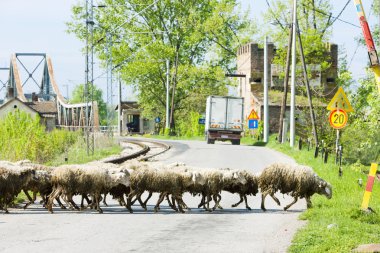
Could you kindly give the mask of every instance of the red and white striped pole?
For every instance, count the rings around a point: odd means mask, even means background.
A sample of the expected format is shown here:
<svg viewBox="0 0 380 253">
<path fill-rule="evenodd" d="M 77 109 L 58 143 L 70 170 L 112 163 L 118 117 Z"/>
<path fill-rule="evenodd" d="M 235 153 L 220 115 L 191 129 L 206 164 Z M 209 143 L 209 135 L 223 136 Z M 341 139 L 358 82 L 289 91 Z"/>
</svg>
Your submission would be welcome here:
<svg viewBox="0 0 380 253">
<path fill-rule="evenodd" d="M 368 177 L 366 188 L 363 198 L 362 206 L 360 207 L 364 210 L 367 210 L 372 191 L 373 185 L 375 181 L 376 173 L 378 166 L 378 164 L 376 163 L 372 163 Z"/>
</svg>

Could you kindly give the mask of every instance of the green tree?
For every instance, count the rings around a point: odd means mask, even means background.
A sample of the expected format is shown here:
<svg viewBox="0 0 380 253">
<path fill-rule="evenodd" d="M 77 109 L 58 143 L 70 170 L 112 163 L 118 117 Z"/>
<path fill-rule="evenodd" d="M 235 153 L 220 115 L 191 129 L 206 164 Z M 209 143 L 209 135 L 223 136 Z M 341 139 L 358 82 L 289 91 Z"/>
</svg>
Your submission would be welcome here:
<svg viewBox="0 0 380 253">
<path fill-rule="evenodd" d="M 345 146 L 347 160 L 351 162 L 359 161 L 362 163 L 367 165 L 372 162 L 378 162 L 380 158 L 380 98 L 375 79 L 371 71 L 367 71 L 367 77 L 359 81 L 360 85 L 356 92 L 352 92 L 350 99 L 354 108 L 354 112 L 350 114 L 350 118 L 349 125 L 343 133 L 342 141 Z"/>
<path fill-rule="evenodd" d="M 183 111 L 193 111 L 204 112 L 204 108 L 199 108 L 199 104 L 205 104 L 205 96 L 210 95 L 226 94 L 228 82 L 224 76 L 225 71 L 231 72 L 235 69 L 236 50 L 239 45 L 248 41 L 253 30 L 246 14 L 242 15 L 238 12 L 238 5 L 236 0 L 183 0 L 179 1 L 165 0 L 147 3 L 143 0 L 130 0 L 126 1 L 108 0 L 104 4 L 108 7 L 97 10 L 95 16 L 101 28 L 95 30 L 95 41 L 99 42 L 95 46 L 98 57 L 102 60 L 106 60 L 105 47 L 105 37 L 107 31 L 111 33 L 114 44 L 112 54 L 115 65 L 119 65 L 122 78 L 127 84 L 131 84 L 138 93 L 138 99 L 144 111 L 145 116 L 165 115 L 166 91 L 166 59 L 170 60 L 170 97 L 174 99 L 171 107 L 173 115 L 177 118 Z M 69 30 L 83 40 L 86 34 L 83 20 L 85 15 L 83 6 L 78 5 L 73 7 L 73 21 L 68 24 Z"/>
<path fill-rule="evenodd" d="M 329 68 L 331 64 L 329 57 L 326 57 L 328 48 L 326 46 L 331 36 L 332 26 L 335 21 L 329 14 L 332 7 L 329 0 L 323 0 L 319 1 L 311 0 L 300 0 L 298 3 L 297 12 L 298 24 L 303 44 L 305 59 L 307 64 L 316 64 L 321 65 L 321 70 L 323 71 Z M 264 22 L 272 24 L 262 34 L 266 36 L 269 36 L 271 40 L 275 42 L 278 49 L 274 62 L 284 66 L 286 61 L 287 47 L 289 33 L 289 29 L 292 23 L 292 7 L 293 0 L 285 0 L 287 1 L 275 0 L 271 1 L 267 0 L 270 7 L 264 15 Z"/>
<path fill-rule="evenodd" d="M 99 116 L 100 124 L 102 125 L 106 125 L 107 123 L 107 106 L 103 99 L 103 93 L 101 89 L 95 86 L 90 85 L 89 88 L 89 94 L 93 93 L 94 101 L 97 101 L 98 107 Z M 70 98 L 70 103 L 83 103 L 85 102 L 84 91 L 84 84 L 80 84 L 75 87 L 72 93 L 71 100 Z"/>
<path fill-rule="evenodd" d="M 342 135 L 342 142 L 345 146 L 346 160 L 350 162 L 359 162 L 368 166 L 372 162 L 378 162 L 380 158 L 380 95 L 378 90 L 373 72 L 368 68 L 366 77 L 360 80 L 359 80 L 357 89 L 351 91 L 350 100 L 354 109 L 354 112 L 350 113 L 349 125 L 345 129 Z M 374 42 L 379 41 L 379 26 L 377 22 L 370 24 Z M 378 1 L 373 1 L 371 10 L 367 10 L 367 18 L 372 14 L 378 15 L 380 11 Z M 361 33 L 357 40 L 362 46 L 366 47 L 363 35 Z"/>
</svg>

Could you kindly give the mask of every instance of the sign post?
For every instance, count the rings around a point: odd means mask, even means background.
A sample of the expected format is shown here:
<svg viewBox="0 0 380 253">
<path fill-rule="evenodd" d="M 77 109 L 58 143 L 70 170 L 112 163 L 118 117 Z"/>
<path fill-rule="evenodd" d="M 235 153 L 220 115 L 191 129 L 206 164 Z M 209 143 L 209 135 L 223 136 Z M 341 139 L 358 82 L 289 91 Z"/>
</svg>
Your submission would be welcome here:
<svg viewBox="0 0 380 253">
<path fill-rule="evenodd" d="M 248 128 L 251 129 L 257 129 L 258 127 L 258 122 L 259 118 L 257 114 L 254 109 L 252 109 L 250 115 L 248 117 Z"/>
<path fill-rule="evenodd" d="M 341 156 L 342 156 L 342 146 L 339 145 L 339 130 L 345 127 L 348 121 L 348 112 L 352 112 L 353 109 L 342 87 L 340 87 L 328 105 L 326 110 L 330 110 L 329 122 L 332 127 L 337 130 L 336 147 L 336 157 Z M 341 162 L 340 162 L 339 169 L 339 176 L 343 175 L 342 174 Z M 341 157 L 339 160 L 341 161 Z M 335 160 L 338 161 L 338 159 Z"/>
</svg>

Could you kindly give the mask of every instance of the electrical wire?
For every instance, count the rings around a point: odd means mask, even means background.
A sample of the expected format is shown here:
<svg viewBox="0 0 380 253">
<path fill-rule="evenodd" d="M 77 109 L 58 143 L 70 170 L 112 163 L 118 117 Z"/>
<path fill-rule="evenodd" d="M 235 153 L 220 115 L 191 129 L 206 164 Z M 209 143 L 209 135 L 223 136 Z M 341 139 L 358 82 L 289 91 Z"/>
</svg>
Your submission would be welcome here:
<svg viewBox="0 0 380 253">
<path fill-rule="evenodd" d="M 345 23 L 354 27 L 362 29 L 361 28 L 361 27 L 357 25 L 352 23 L 339 18 L 339 16 L 331 16 L 331 19 L 332 17 L 335 21 L 335 19 L 341 22 Z M 321 10 L 315 8 L 311 8 L 308 6 L 302 3 L 300 4 L 302 5 L 306 8 L 310 10 L 316 11 L 317 12 L 323 15 L 330 17 L 330 14 L 327 13 Z"/>
<path fill-rule="evenodd" d="M 333 25 L 336 20 L 338 20 L 338 19 L 343 13 L 346 8 L 351 1 L 352 0 L 348 0 L 345 5 L 339 13 L 330 24 L 330 26 Z"/>
</svg>

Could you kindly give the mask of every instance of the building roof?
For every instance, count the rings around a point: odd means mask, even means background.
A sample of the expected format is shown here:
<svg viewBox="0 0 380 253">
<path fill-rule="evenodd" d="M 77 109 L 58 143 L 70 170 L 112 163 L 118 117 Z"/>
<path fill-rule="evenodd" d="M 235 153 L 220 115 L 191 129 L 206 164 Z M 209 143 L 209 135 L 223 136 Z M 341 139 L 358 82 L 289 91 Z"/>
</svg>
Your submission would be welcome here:
<svg viewBox="0 0 380 253">
<path fill-rule="evenodd" d="M 138 104 L 138 102 L 134 101 L 123 101 L 125 102 L 121 102 L 121 109 L 124 110 L 139 110 L 140 108 Z M 115 109 L 116 110 L 118 110 L 118 104 Z"/>
<path fill-rule="evenodd" d="M 32 102 L 25 102 L 26 105 L 30 107 L 36 111 L 40 114 L 57 114 L 57 110 L 56 103 L 52 101 L 36 101 Z"/>
<path fill-rule="evenodd" d="M 20 99 L 16 97 L 17 98 L 12 98 L 8 100 L 4 103 L 0 105 L 0 108 L 4 108 L 10 103 L 15 100 L 23 104 L 29 108 L 33 111 L 37 113 L 42 117 L 55 117 L 57 113 L 57 110 L 55 102 L 51 101 L 33 102 L 24 102 L 20 100 Z"/>
</svg>

